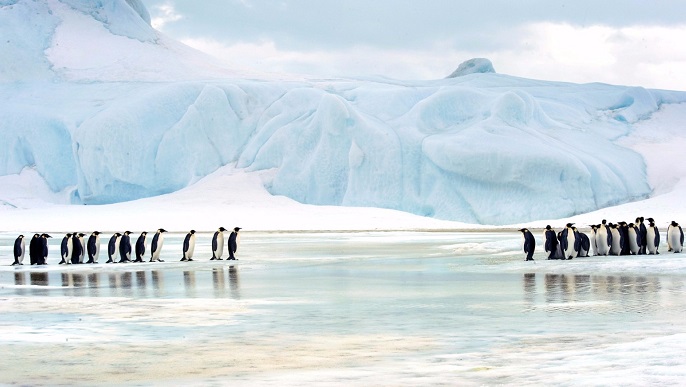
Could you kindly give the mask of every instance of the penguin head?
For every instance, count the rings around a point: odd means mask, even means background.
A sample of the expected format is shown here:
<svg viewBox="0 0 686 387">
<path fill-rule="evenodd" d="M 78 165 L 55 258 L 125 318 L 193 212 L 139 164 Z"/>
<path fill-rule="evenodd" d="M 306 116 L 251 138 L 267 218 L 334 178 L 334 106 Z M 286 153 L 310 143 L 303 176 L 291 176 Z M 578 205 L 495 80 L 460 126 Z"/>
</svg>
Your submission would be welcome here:
<svg viewBox="0 0 686 387">
<path fill-rule="evenodd" d="M 523 233 L 529 232 L 528 231 L 528 229 L 524 228 L 521 229 L 517 231 L 519 231 Z"/>
<path fill-rule="evenodd" d="M 671 226 L 676 227 L 678 227 L 678 223 L 674 221 L 672 221 L 671 224 Z"/>
<path fill-rule="evenodd" d="M 94 231 L 92 234 L 97 236 L 98 235 L 101 233 L 98 231 Z"/>
<path fill-rule="evenodd" d="M 42 234 L 42 237 L 47 238 L 53 238 L 48 234 Z"/>
<path fill-rule="evenodd" d="M 605 225 L 607 222 L 604 218 L 601 223 L 601 224 Z"/>
<path fill-rule="evenodd" d="M 544 228 L 547 230 L 551 230 L 551 227 L 552 226 L 548 225 Z"/>
<path fill-rule="evenodd" d="M 190 230 L 190 234 L 195 234 L 196 231 L 194 230 Z"/>
<path fill-rule="evenodd" d="M 223 227 L 220 227 L 219 230 L 221 232 L 225 231 L 227 230 Z"/>
<path fill-rule="evenodd" d="M 654 222 L 654 219 L 652 218 L 648 218 L 646 219 L 650 222 Z"/>
<path fill-rule="evenodd" d="M 68 238 L 72 237 L 72 234 L 71 233 L 67 233 L 66 236 Z"/>
<path fill-rule="evenodd" d="M 157 230 L 159 233 L 163 233 L 168 231 L 162 228 L 161 228 Z"/>
<path fill-rule="evenodd" d="M 18 237 L 19 239 L 23 239 L 24 237 L 24 235 L 19 235 Z"/>
<path fill-rule="evenodd" d="M 145 231 L 141 232 L 141 235 L 147 235 L 147 233 L 148 232 Z"/>
<path fill-rule="evenodd" d="M 124 234 L 126 235 L 130 235 L 131 233 L 131 231 L 125 231 Z"/>
<path fill-rule="evenodd" d="M 117 231 L 114 235 L 118 237 L 122 235 L 122 234 L 118 232 Z"/>
<path fill-rule="evenodd" d="M 234 230 L 236 232 L 237 232 L 242 228 L 238 227 L 235 227 Z"/>
<path fill-rule="evenodd" d="M 566 227 L 569 228 L 573 228 L 571 227 L 575 224 L 573 223 L 567 223 Z"/>
</svg>

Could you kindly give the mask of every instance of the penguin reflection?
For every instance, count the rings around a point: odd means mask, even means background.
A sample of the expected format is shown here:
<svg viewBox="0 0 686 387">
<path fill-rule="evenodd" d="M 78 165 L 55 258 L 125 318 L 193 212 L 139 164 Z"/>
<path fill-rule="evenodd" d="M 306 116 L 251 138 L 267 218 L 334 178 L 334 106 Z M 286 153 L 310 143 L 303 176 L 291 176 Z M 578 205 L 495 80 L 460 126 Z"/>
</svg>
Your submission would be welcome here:
<svg viewBox="0 0 686 387">
<path fill-rule="evenodd" d="M 237 267 L 233 266 L 229 266 L 228 271 L 230 288 L 231 290 L 232 298 L 240 299 L 240 289 L 238 272 Z"/>
<path fill-rule="evenodd" d="M 194 298 L 195 296 L 195 272 L 193 271 L 185 271 L 183 272 L 184 280 L 184 285 L 186 293 L 186 296 L 190 298 Z"/>
<path fill-rule="evenodd" d="M 25 293 L 24 285 L 26 285 L 26 281 L 25 276 L 23 272 L 15 272 L 14 275 L 15 280 L 15 284 L 18 288 L 17 289 L 17 294 L 20 295 L 26 294 Z"/>
<path fill-rule="evenodd" d="M 162 297 L 164 292 L 163 291 L 164 284 L 163 283 L 163 273 L 160 271 L 156 270 L 152 270 L 151 272 L 153 292 L 155 297 Z"/>
<path fill-rule="evenodd" d="M 217 298 L 225 296 L 225 292 L 226 288 L 225 283 L 224 268 L 213 268 L 212 273 L 213 280 L 214 296 Z"/>
</svg>

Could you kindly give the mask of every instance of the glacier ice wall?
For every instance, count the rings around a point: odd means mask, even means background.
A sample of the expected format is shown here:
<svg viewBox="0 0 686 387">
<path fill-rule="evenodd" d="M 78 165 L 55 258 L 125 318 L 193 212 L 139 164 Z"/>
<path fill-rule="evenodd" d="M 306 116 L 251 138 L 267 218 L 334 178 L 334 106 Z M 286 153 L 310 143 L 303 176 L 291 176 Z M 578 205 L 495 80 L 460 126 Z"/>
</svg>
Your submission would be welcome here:
<svg viewBox="0 0 686 387">
<path fill-rule="evenodd" d="M 273 195 L 285 195 L 303 203 L 390 208 L 438 218 L 485 224 L 506 224 L 545 218 L 559 218 L 645 197 L 650 194 L 644 162 L 638 154 L 617 144 L 619 139 L 631 132 L 634 123 L 647 119 L 664 103 L 686 102 L 686 93 L 597 84 L 580 85 L 523 79 L 499 74 L 469 74 L 453 79 L 408 82 L 385 79 L 349 80 L 254 80 L 222 77 L 192 52 L 178 47 L 151 28 L 146 10 L 138 0 L 50 0 L 44 3 L 25 0 L 0 0 L 0 32 L 9 55 L 0 55 L 0 135 L 7 145 L 0 148 L 0 175 L 16 174 L 27 167 L 35 169 L 55 192 L 72 190 L 73 203 L 100 204 L 160 195 L 186 187 L 224 165 L 233 164 L 250 172 L 270 171 L 266 187 Z M 80 47 L 98 47 L 91 55 L 70 55 Z"/>
</svg>

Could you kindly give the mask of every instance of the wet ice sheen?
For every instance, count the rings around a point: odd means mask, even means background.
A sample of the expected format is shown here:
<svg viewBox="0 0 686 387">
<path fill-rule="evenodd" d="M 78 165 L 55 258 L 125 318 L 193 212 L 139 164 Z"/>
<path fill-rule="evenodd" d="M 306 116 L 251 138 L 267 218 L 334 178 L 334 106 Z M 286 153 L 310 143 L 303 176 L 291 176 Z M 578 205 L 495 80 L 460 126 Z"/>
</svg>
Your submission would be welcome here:
<svg viewBox="0 0 686 387">
<path fill-rule="evenodd" d="M 686 377 L 685 361 L 686 265 L 681 255 L 665 254 L 655 257 L 609 257 L 556 261 L 523 261 L 517 233 L 447 233 L 380 232 L 372 233 L 245 233 L 237 262 L 209 262 L 209 235 L 198 235 L 197 263 L 178 263 L 182 234 L 171 234 L 165 241 L 162 264 L 141 264 L 58 266 L 57 249 L 46 267 L 9 267 L 12 235 L 0 236 L 0 352 L 13 354 L 0 363 L 0 383 L 112 385 L 187 383 L 205 384 L 288 385 L 307 383 L 368 385 L 487 384 L 621 384 L 636 385 L 678 383 Z"/>
</svg>

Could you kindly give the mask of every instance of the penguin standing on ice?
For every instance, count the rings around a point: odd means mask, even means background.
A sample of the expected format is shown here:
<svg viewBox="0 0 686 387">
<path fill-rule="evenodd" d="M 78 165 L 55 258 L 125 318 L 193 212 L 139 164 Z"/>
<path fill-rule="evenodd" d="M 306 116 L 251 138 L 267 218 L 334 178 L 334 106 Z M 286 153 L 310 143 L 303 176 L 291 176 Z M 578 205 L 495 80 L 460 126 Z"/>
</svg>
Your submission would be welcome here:
<svg viewBox="0 0 686 387">
<path fill-rule="evenodd" d="M 87 244 L 87 252 L 90 259 L 86 262 L 90 264 L 98 263 L 100 247 L 100 231 L 94 231 L 89 237 Z"/>
<path fill-rule="evenodd" d="M 636 255 L 640 254 L 640 247 L 641 243 L 640 236 L 640 230 L 638 226 L 633 223 L 630 223 L 627 228 L 628 232 L 628 237 L 629 253 L 632 255 Z"/>
<path fill-rule="evenodd" d="M 620 242 L 621 250 L 620 255 L 630 255 L 630 248 L 629 231 L 628 233 L 629 228 L 626 222 L 623 221 L 618 223 L 618 228 L 620 235 Z"/>
<path fill-rule="evenodd" d="M 547 259 L 560 259 L 556 256 L 558 244 L 558 240 L 555 232 L 550 225 L 547 225 L 544 232 L 545 240 L 544 248 L 547 253 L 549 253 Z"/>
<path fill-rule="evenodd" d="M 147 234 L 147 232 L 143 231 L 140 235 L 136 242 L 135 246 L 135 250 L 136 258 L 133 262 L 144 262 L 143 259 L 143 255 L 145 254 L 146 246 L 145 242 Z"/>
<path fill-rule="evenodd" d="M 224 231 L 226 231 L 225 227 L 220 227 L 214 234 L 212 240 L 212 251 L 213 257 L 209 260 L 222 260 L 221 256 L 222 256 L 223 252 L 224 242 Z"/>
<path fill-rule="evenodd" d="M 572 259 L 578 256 L 579 249 L 580 245 L 580 241 L 577 237 L 578 233 L 574 231 L 573 224 L 575 223 L 568 223 L 565 229 L 562 230 L 561 238 L 561 246 L 563 253 L 563 259 Z"/>
<path fill-rule="evenodd" d="M 609 254 L 619 256 L 622 250 L 622 244 L 621 246 L 622 240 L 621 235 L 617 225 L 609 222 L 609 226 L 611 234 L 611 244 Z"/>
<path fill-rule="evenodd" d="M 32 238 L 29 245 L 29 250 L 30 264 L 33 265 L 39 264 L 43 251 L 42 248 L 41 238 L 39 234 L 36 233 Z"/>
<path fill-rule="evenodd" d="M 39 259 L 39 265 L 47 265 L 47 259 L 49 251 L 48 245 L 48 238 L 52 238 L 49 234 L 43 233 L 45 234 L 41 234 L 41 255 Z"/>
<path fill-rule="evenodd" d="M 519 230 L 522 234 L 523 242 L 523 251 L 527 254 L 526 261 L 530 261 L 535 260 L 532 258 L 535 250 L 535 239 L 532 233 L 528 229 L 524 228 Z"/>
<path fill-rule="evenodd" d="M 678 253 L 682 252 L 683 248 L 684 238 L 684 234 L 680 225 L 676 222 L 672 221 L 668 227 L 667 234 L 667 239 L 668 243 L 669 251 L 673 251 L 674 253 Z"/>
<path fill-rule="evenodd" d="M 635 224 L 638 228 L 638 232 L 639 250 L 638 254 L 640 255 L 647 254 L 647 228 L 645 225 L 645 221 L 644 217 L 638 217 Z"/>
<path fill-rule="evenodd" d="M 63 238 L 61 244 L 61 260 L 58 264 L 70 264 L 71 262 L 72 246 L 73 242 L 71 233 L 67 233 Z"/>
<path fill-rule="evenodd" d="M 156 231 L 156 232 L 153 238 L 151 246 L 151 257 L 150 262 L 158 261 L 159 262 L 165 262 L 160 259 L 161 250 L 164 242 L 164 237 L 163 233 L 167 232 L 165 229 L 161 228 Z"/>
<path fill-rule="evenodd" d="M 114 258 L 119 249 L 121 234 L 117 232 L 117 233 L 113 234 L 108 243 L 108 261 L 105 263 L 115 263 Z"/>
<path fill-rule="evenodd" d="M 589 242 L 594 255 L 599 255 L 598 252 L 597 241 L 596 241 L 598 229 L 600 227 L 597 225 L 591 225 L 591 234 L 589 237 Z"/>
<path fill-rule="evenodd" d="M 84 248 L 83 237 L 86 234 L 80 233 L 72 233 L 72 253 L 71 260 L 73 264 L 80 264 L 84 263 Z"/>
<path fill-rule="evenodd" d="M 596 239 L 597 255 L 606 256 L 610 254 L 612 243 L 612 236 L 610 228 L 607 224 L 606 220 L 604 218 L 601 224 L 597 226 Z"/>
<path fill-rule="evenodd" d="M 228 256 L 227 260 L 236 260 L 235 256 L 233 255 L 235 254 L 240 243 L 240 237 L 239 233 L 240 227 L 235 227 L 233 231 L 231 233 L 229 237 L 228 246 L 229 258 Z"/>
<path fill-rule="evenodd" d="M 192 257 L 193 257 L 194 252 L 196 235 L 195 237 L 195 230 L 190 230 L 190 232 L 185 236 L 183 244 L 183 255 L 181 261 L 193 261 Z"/>
<path fill-rule="evenodd" d="M 14 243 L 14 251 L 13 249 L 14 257 L 14 261 L 12 265 L 23 265 L 23 261 L 25 253 L 25 244 L 24 235 L 19 235 L 16 239 Z"/>
<path fill-rule="evenodd" d="M 119 247 L 120 259 L 119 263 L 124 263 L 131 262 L 131 249 L 130 237 L 131 231 L 125 231 L 122 235 L 120 239 Z"/>
<path fill-rule="evenodd" d="M 655 225 L 653 218 L 648 218 L 649 225 L 646 230 L 646 248 L 647 254 L 659 254 L 658 250 L 660 242 L 660 234 L 658 229 Z"/>
<path fill-rule="evenodd" d="M 590 242 L 590 238 L 584 233 L 579 232 L 576 228 L 574 228 L 578 235 L 579 243 L 579 250 L 578 257 L 589 257 L 589 253 L 591 244 Z"/>
</svg>

